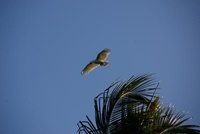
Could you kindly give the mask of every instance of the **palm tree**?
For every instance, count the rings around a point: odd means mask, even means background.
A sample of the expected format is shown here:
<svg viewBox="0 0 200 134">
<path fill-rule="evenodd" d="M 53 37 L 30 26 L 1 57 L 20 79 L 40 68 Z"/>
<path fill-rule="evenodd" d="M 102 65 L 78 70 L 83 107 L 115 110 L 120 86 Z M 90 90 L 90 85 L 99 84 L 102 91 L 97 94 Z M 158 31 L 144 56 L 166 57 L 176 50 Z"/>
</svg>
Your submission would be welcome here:
<svg viewBox="0 0 200 134">
<path fill-rule="evenodd" d="M 143 75 L 135 76 L 131 77 L 128 81 L 118 81 L 114 82 L 103 92 L 94 98 L 95 116 L 96 121 L 96 125 L 94 125 L 87 115 L 87 121 L 79 121 L 78 126 L 79 127 L 78 132 L 88 134 L 181 134 L 200 134 L 200 130 L 196 129 L 197 125 L 185 125 L 185 122 L 192 118 L 184 118 L 185 113 L 181 112 L 176 112 L 171 105 L 167 106 L 163 105 L 160 101 L 160 97 L 156 93 L 159 84 L 158 82 L 157 86 L 151 74 L 147 74 Z M 109 90 L 113 89 L 112 92 Z"/>
</svg>

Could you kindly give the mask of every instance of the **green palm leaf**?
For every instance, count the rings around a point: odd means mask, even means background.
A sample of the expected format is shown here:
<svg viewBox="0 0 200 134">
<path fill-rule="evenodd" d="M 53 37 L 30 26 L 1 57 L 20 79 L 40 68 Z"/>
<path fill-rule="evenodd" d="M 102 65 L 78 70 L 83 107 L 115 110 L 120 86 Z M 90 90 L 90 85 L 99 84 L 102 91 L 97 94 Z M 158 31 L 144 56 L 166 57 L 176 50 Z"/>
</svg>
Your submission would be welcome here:
<svg viewBox="0 0 200 134">
<path fill-rule="evenodd" d="M 80 121 L 78 124 L 79 129 L 78 130 L 79 133 L 92 134 L 172 134 L 182 133 L 189 134 L 199 134 L 200 131 L 194 128 L 199 126 L 193 125 L 182 125 L 191 118 L 184 119 L 185 114 L 180 112 L 177 113 L 171 106 L 163 106 L 160 101 L 160 97 L 155 95 L 158 88 L 158 84 L 155 88 L 155 82 L 151 74 L 146 74 L 144 75 L 140 75 L 135 77 L 131 77 L 128 81 L 117 81 L 112 83 L 105 91 L 101 93 L 96 97 L 94 99 L 95 117 L 96 125 L 94 125 L 90 119 L 86 116 L 88 121 Z"/>
</svg>

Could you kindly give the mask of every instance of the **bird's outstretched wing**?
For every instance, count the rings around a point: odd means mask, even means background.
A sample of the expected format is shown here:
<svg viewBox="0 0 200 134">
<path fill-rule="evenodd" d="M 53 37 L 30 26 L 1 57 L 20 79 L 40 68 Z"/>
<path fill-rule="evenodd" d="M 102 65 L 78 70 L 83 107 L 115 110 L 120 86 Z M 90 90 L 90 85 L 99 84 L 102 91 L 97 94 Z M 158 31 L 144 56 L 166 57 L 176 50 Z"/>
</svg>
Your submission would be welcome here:
<svg viewBox="0 0 200 134">
<path fill-rule="evenodd" d="M 103 61 L 105 61 L 108 56 L 110 53 L 110 49 L 105 49 L 103 50 L 97 55 L 96 60 Z"/>
<path fill-rule="evenodd" d="M 100 65 L 92 62 L 89 63 L 89 64 L 85 66 L 86 67 L 82 70 L 81 74 L 84 75 L 88 74 L 90 72 L 99 66 Z"/>
</svg>

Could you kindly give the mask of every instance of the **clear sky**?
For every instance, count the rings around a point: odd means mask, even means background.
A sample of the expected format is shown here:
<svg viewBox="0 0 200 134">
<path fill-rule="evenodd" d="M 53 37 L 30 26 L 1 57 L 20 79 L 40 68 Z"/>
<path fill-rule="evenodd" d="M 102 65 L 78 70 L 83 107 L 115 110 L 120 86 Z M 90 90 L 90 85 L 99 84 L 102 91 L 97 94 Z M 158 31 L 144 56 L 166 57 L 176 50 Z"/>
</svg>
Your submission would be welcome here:
<svg viewBox="0 0 200 134">
<path fill-rule="evenodd" d="M 149 73 L 155 73 L 156 80 L 161 81 L 159 94 L 163 97 L 163 102 L 167 104 L 172 103 L 178 111 L 184 111 L 189 112 L 186 117 L 193 116 L 193 120 L 189 121 L 188 123 L 200 125 L 200 118 L 199 114 L 200 108 L 200 85 L 199 87 L 200 77 L 200 0 L 194 0 L 138 1 L 129 0 L 125 1 L 113 0 L 108 1 L 80 0 L 1 0 L 0 3 L 0 134 L 75 134 L 78 128 L 77 124 L 79 120 L 86 120 L 86 114 L 94 121 L 94 111 L 93 98 L 105 89 L 116 79 L 120 77 L 121 80 L 128 79 L 133 75 Z M 106 67 L 99 67 L 88 75 L 83 76 L 79 73 L 87 63 L 96 58 L 96 55 L 105 48 L 111 49 L 111 53 L 108 58 L 110 64 Z"/>
</svg>

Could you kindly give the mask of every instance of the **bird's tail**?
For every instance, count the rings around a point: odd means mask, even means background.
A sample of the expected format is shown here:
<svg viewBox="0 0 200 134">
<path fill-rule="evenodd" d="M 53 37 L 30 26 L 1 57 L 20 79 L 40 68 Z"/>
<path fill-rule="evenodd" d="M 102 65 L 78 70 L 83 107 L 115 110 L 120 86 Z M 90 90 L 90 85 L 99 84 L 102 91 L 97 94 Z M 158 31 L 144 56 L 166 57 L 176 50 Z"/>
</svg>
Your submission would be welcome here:
<svg viewBox="0 0 200 134">
<path fill-rule="evenodd" d="M 109 63 L 110 62 L 102 62 L 101 66 L 107 66 Z"/>
</svg>

